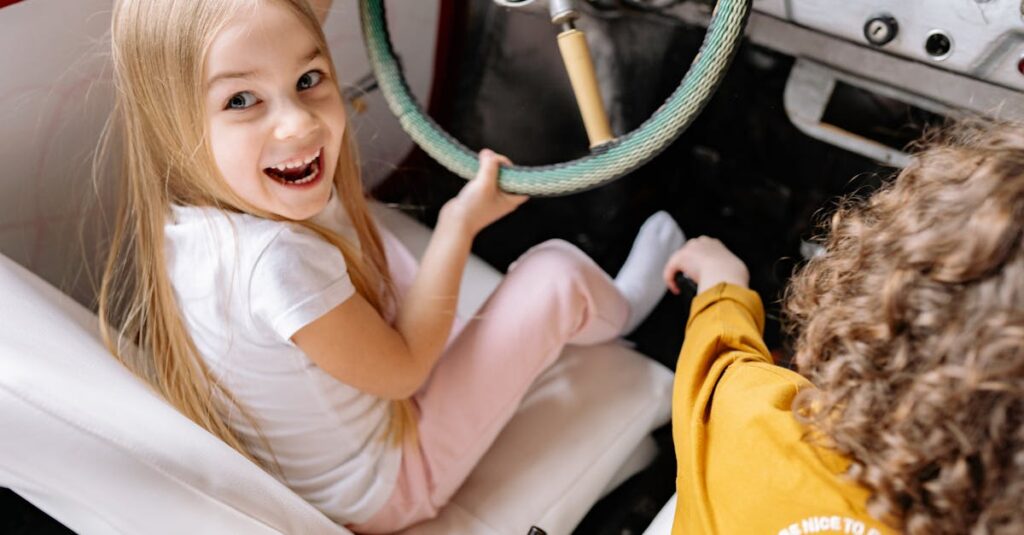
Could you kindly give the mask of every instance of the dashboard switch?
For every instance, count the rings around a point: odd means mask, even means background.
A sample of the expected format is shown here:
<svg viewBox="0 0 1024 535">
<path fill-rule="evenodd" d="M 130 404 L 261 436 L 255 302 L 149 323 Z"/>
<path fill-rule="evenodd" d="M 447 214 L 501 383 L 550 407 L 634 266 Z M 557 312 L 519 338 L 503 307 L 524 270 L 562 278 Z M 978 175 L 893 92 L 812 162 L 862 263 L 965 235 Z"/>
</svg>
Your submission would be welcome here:
<svg viewBox="0 0 1024 535">
<path fill-rule="evenodd" d="M 897 35 L 899 28 L 898 24 L 895 18 L 889 15 L 880 15 L 871 18 L 865 23 L 863 31 L 864 36 L 869 43 L 876 46 L 882 46 L 892 41 Z"/>
</svg>

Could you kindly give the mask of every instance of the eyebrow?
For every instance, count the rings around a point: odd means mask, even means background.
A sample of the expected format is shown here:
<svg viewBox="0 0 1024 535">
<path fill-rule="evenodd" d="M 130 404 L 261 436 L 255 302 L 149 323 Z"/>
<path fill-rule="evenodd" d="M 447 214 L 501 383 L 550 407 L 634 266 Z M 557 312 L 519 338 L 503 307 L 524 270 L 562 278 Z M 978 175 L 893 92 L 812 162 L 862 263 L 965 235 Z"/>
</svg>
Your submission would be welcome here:
<svg viewBox="0 0 1024 535">
<path fill-rule="evenodd" d="M 211 87 L 221 81 L 231 79 L 245 79 L 253 77 L 256 73 L 255 71 L 233 71 L 220 73 L 210 78 L 210 79 L 207 83 L 207 87 Z M 310 53 L 304 56 L 298 63 L 300 65 L 304 65 L 323 55 L 320 49 L 316 48 Z"/>
</svg>

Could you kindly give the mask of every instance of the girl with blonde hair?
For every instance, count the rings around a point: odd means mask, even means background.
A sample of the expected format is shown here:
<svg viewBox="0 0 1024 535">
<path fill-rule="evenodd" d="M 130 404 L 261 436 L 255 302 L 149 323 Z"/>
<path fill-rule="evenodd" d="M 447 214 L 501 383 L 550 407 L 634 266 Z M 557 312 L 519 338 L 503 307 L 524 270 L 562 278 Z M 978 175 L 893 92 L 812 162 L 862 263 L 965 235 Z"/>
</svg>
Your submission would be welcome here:
<svg viewBox="0 0 1024 535">
<path fill-rule="evenodd" d="M 523 255 L 477 317 L 464 326 L 454 324 L 459 282 L 476 233 L 526 200 L 499 191 L 496 176 L 506 159 L 484 149 L 478 176 L 444 207 L 420 266 L 392 235 L 377 226 L 368 210 L 330 52 L 313 8 L 304 0 L 116 0 L 112 28 L 117 130 L 123 149 L 121 206 L 101 288 L 100 315 L 111 351 L 189 418 L 268 470 L 335 521 L 362 532 L 392 532 L 437 514 L 511 417 L 530 384 L 559 355 L 565 343 L 599 344 L 630 330 L 650 312 L 663 292 L 655 275 L 682 235 L 667 214 L 657 214 L 642 228 L 628 262 L 614 281 L 577 248 L 563 242 L 545 242 Z M 330 2 L 319 1 L 321 15 Z"/>
<path fill-rule="evenodd" d="M 866 200 L 845 202 L 832 218 L 823 254 L 811 260 L 789 284 L 785 306 L 795 338 L 794 359 L 798 373 L 775 366 L 761 336 L 765 315 L 758 295 L 747 288 L 746 266 L 717 241 L 706 237 L 688 242 L 665 267 L 668 281 L 681 271 L 698 282 L 702 291 L 694 300 L 677 371 L 673 408 L 674 438 L 679 462 L 678 497 L 674 533 L 762 533 L 796 535 L 809 533 L 1012 534 L 1024 532 L 1024 281 L 1024 125 L 969 122 L 932 136 L 896 179 Z"/>
</svg>

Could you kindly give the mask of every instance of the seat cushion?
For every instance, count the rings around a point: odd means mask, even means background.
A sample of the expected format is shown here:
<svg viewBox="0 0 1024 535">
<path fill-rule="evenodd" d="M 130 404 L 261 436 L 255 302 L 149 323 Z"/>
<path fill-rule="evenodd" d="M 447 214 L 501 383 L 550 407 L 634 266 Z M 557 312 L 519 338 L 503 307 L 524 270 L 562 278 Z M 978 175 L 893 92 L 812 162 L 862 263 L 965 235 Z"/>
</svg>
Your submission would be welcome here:
<svg viewBox="0 0 1024 535">
<path fill-rule="evenodd" d="M 0 444 L 0 481 L 78 533 L 348 533 L 259 468 L 184 417 L 109 356 L 98 337 L 94 315 L 6 257 L 0 258 L 0 399 L 0 426 L 5 435 Z M 653 429 L 668 420 L 672 374 L 659 364 L 619 345 L 569 348 L 563 358 L 540 378 L 507 428 L 440 517 L 408 530 L 410 534 L 522 535 L 534 524 L 552 533 L 569 533 Z M 475 259 L 467 274 L 474 298 L 463 310 L 474 310 L 500 278 L 500 274 Z M 425 228 L 394 213 L 400 223 L 385 221 L 404 240 L 411 234 L 429 236 Z"/>
<path fill-rule="evenodd" d="M 95 317 L 75 302 L 8 259 L 0 255 L 0 292 L 5 298 L 0 314 L 0 429 L 5 429 L 0 445 L 0 485 L 9 487 L 78 533 L 350 533 L 336 525 L 278 481 L 183 416 L 111 357 L 98 338 Z"/>
<path fill-rule="evenodd" d="M 533 524 L 552 534 L 570 533 L 600 497 L 615 474 L 652 430 L 668 420 L 672 376 L 668 370 L 644 356 L 622 347 L 610 345 L 567 348 L 561 359 L 539 379 L 512 420 L 438 519 L 406 531 L 408 535 L 438 535 L 456 533 L 483 535 L 525 535 Z"/>
<path fill-rule="evenodd" d="M 678 496 L 675 493 L 666 504 L 665 504 L 648 527 L 644 531 L 643 535 L 670 535 L 675 516 Z"/>
</svg>

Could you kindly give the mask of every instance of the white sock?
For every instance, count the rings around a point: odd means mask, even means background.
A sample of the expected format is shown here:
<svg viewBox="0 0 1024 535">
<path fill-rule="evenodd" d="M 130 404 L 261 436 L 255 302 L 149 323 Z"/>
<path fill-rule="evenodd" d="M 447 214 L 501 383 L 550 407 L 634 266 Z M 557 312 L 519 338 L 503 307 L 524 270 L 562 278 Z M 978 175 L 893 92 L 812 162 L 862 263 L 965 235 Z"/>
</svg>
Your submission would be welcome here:
<svg viewBox="0 0 1024 535">
<path fill-rule="evenodd" d="M 665 293 L 666 287 L 662 279 L 662 272 L 667 261 L 674 252 L 682 246 L 685 241 L 684 234 L 671 216 L 666 211 L 659 211 L 648 218 L 641 227 L 635 239 L 627 259 L 613 282 L 630 304 L 630 316 L 621 334 L 627 334 L 633 331 L 653 310 Z"/>
</svg>

